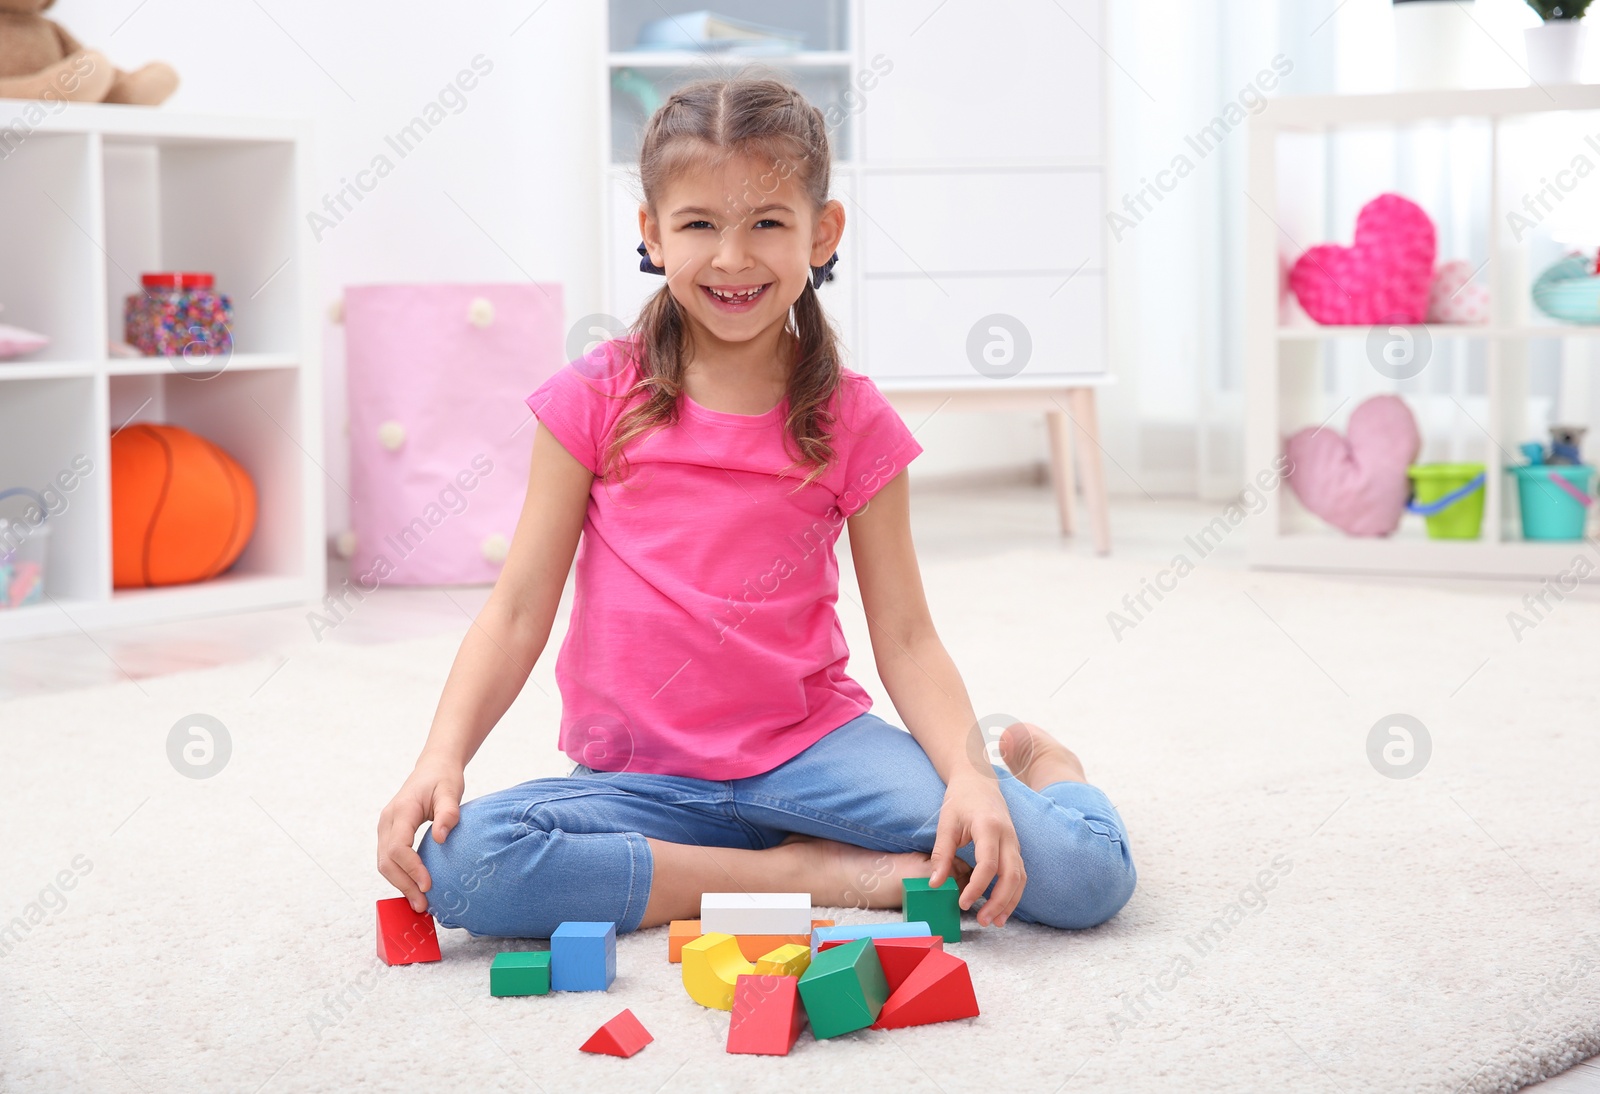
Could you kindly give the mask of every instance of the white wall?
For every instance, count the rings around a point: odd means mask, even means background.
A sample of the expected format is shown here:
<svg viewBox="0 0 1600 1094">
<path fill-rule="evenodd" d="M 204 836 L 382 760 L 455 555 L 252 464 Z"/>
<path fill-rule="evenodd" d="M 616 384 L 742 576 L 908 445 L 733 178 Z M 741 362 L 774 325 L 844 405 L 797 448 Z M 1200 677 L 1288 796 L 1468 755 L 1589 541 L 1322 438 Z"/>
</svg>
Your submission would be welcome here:
<svg viewBox="0 0 1600 1094">
<path fill-rule="evenodd" d="M 347 283 L 444 280 L 541 280 L 564 285 L 567 322 L 600 310 L 601 260 L 598 244 L 603 189 L 599 177 L 604 9 L 601 0 L 482 0 L 449 6 L 405 0 L 328 3 L 311 0 L 158 0 L 109 4 L 61 0 L 48 13 L 85 43 L 101 49 L 123 68 L 162 58 L 177 67 L 184 82 L 166 108 L 184 112 L 311 117 L 315 125 L 317 195 L 336 194 L 384 152 L 396 167 L 332 227 L 321 230 L 316 277 L 329 304 Z M 927 450 L 917 469 L 922 474 L 1037 464 L 1047 455 L 1043 425 L 1008 415 L 957 415 L 942 413 L 918 429 Z M 466 103 L 402 159 L 385 143 L 479 55 L 494 67 L 466 96 Z M 342 332 L 327 325 L 327 473 L 341 484 L 347 483 Z M 327 492 L 330 535 L 348 527 L 348 498 L 331 484 Z"/>
</svg>

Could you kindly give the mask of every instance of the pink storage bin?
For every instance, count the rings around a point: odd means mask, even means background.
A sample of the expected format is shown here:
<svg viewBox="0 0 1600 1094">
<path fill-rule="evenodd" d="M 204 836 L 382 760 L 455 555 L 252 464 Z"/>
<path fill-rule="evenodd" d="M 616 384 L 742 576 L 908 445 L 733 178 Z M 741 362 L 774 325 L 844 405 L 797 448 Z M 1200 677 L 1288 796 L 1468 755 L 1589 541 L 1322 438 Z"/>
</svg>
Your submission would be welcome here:
<svg viewBox="0 0 1600 1094">
<path fill-rule="evenodd" d="M 524 398 L 563 365 L 563 292 L 559 283 L 365 285 L 347 287 L 344 300 L 349 418 L 351 524 L 354 535 L 350 582 L 368 591 L 381 586 L 491 583 L 498 577 L 524 498 L 534 429 Z"/>
</svg>

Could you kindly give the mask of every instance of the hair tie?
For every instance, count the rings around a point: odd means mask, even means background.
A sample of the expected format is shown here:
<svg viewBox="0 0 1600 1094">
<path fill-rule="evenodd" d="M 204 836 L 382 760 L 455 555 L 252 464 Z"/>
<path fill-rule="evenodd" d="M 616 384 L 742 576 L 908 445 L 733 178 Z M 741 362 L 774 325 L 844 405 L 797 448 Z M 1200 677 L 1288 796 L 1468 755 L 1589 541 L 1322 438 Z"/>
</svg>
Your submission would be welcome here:
<svg viewBox="0 0 1600 1094">
<path fill-rule="evenodd" d="M 823 266 L 811 266 L 811 279 L 813 288 L 819 288 L 824 281 L 834 280 L 833 268 L 840 258 L 836 251 Z M 650 258 L 646 244 L 641 240 L 636 249 L 641 256 L 639 271 L 654 274 L 665 275 L 665 268 L 657 265 Z"/>
</svg>

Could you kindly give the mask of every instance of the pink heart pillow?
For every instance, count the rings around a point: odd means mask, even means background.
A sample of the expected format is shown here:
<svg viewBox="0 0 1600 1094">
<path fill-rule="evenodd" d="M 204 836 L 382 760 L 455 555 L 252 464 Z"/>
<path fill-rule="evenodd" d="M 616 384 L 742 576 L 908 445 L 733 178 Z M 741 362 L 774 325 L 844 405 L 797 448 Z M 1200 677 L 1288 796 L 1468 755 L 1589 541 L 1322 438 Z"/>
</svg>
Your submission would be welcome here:
<svg viewBox="0 0 1600 1094">
<path fill-rule="evenodd" d="M 1364 206 L 1357 218 L 1354 242 L 1350 248 L 1327 243 L 1310 248 L 1298 259 L 1290 273 L 1290 285 L 1304 310 L 1318 323 L 1346 325 L 1425 322 L 1437 248 L 1433 222 L 1419 206 L 1398 194 L 1384 193 Z"/>
<path fill-rule="evenodd" d="M 1307 510 L 1352 536 L 1386 536 L 1398 527 L 1411 490 L 1407 471 L 1420 452 L 1421 440 L 1416 420 L 1403 399 L 1393 395 L 1378 395 L 1365 400 L 1351 413 L 1346 436 L 1327 428 L 1301 430 L 1286 440 L 1285 450 L 1291 464 L 1287 481 Z"/>
</svg>

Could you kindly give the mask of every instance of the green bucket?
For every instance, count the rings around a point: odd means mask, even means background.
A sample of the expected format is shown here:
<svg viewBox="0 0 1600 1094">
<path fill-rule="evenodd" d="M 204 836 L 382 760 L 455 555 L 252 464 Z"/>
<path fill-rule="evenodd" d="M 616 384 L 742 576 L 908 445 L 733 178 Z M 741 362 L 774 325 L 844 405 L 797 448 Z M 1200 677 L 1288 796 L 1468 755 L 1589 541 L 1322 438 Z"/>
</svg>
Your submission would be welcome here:
<svg viewBox="0 0 1600 1094">
<path fill-rule="evenodd" d="M 1581 540 L 1584 536 L 1588 507 L 1593 500 L 1587 493 L 1595 469 L 1587 465 L 1519 465 L 1508 468 L 1517 478 L 1523 538 L 1527 540 Z"/>
<path fill-rule="evenodd" d="M 1410 466 L 1407 472 L 1413 484 L 1414 499 L 1406 506 L 1410 513 L 1425 516 L 1428 537 L 1434 539 L 1477 539 L 1481 533 L 1484 503 L 1485 465 L 1480 463 L 1435 463 Z"/>
</svg>

